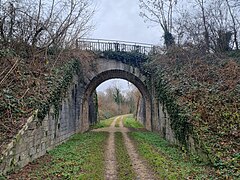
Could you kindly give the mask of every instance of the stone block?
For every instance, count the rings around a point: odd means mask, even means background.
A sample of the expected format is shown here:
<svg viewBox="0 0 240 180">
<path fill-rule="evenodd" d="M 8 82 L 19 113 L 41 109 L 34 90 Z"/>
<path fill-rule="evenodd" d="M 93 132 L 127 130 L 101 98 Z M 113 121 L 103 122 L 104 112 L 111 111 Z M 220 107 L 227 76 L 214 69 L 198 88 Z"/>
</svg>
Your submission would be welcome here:
<svg viewBox="0 0 240 180">
<path fill-rule="evenodd" d="M 38 153 L 38 157 L 40 157 L 46 154 L 46 149 L 43 150 Z"/>
<path fill-rule="evenodd" d="M 19 154 L 21 161 L 27 159 L 29 157 L 28 152 L 29 151 L 24 151 Z"/>
<path fill-rule="evenodd" d="M 34 142 L 34 146 L 39 145 L 41 142 L 41 138 L 37 137 L 32 141 Z"/>
<path fill-rule="evenodd" d="M 28 147 L 29 149 L 29 144 L 24 142 L 16 144 L 15 149 L 15 154 L 19 154 L 27 150 Z"/>
<path fill-rule="evenodd" d="M 20 168 L 23 167 L 29 163 L 31 159 L 29 158 L 24 158 L 26 159 L 22 159 L 22 160 L 18 162 L 18 165 Z"/>
<path fill-rule="evenodd" d="M 47 143 L 43 142 L 41 144 L 41 150 L 45 150 L 46 148 L 46 144 Z"/>
<path fill-rule="evenodd" d="M 36 147 L 31 147 L 29 151 L 29 155 L 32 156 L 36 153 Z"/>
<path fill-rule="evenodd" d="M 38 154 L 41 150 L 41 146 L 42 145 L 38 144 L 36 146 L 36 151 Z"/>
<path fill-rule="evenodd" d="M 37 122 L 31 122 L 28 126 L 28 130 L 35 130 L 37 128 L 36 123 Z"/>
<path fill-rule="evenodd" d="M 6 167 L 6 162 L 4 161 L 0 163 L 0 170 L 2 170 L 2 174 L 5 169 Z M 0 173 L 1 175 L 1 171 Z"/>
<path fill-rule="evenodd" d="M 44 127 L 48 127 L 48 120 L 50 119 L 44 119 L 43 123 L 42 121 L 42 126 Z"/>
</svg>

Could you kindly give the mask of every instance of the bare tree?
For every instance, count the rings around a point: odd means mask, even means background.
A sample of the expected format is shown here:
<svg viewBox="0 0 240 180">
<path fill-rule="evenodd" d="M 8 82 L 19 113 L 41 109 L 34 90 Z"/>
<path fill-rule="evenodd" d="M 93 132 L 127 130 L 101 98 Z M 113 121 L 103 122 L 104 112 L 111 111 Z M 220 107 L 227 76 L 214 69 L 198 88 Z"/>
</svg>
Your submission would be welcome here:
<svg viewBox="0 0 240 180">
<path fill-rule="evenodd" d="M 237 23 L 236 16 L 234 16 L 233 8 L 235 7 L 235 8 L 239 6 L 240 6 L 240 3 L 238 6 L 237 2 L 239 1 L 233 1 L 234 4 L 232 5 L 230 5 L 230 0 L 225 0 L 227 5 L 228 10 L 231 17 L 232 22 L 233 24 L 232 23 L 234 37 L 234 41 L 237 51 L 239 48 L 237 36 L 238 32 L 237 31 Z"/>
<path fill-rule="evenodd" d="M 205 0 L 195 0 L 197 4 L 200 8 L 201 10 L 202 20 L 204 28 L 204 32 L 205 46 L 207 51 L 209 51 L 210 44 L 209 39 L 209 32 L 207 24 L 206 14 L 205 7 Z"/>
<path fill-rule="evenodd" d="M 108 115 L 115 116 L 121 114 L 127 114 L 132 113 L 130 114 L 135 114 L 137 109 L 137 104 L 139 100 L 140 93 L 138 89 L 137 88 L 133 88 L 132 90 L 127 92 L 126 94 L 120 91 L 122 90 L 117 87 L 118 86 L 112 86 L 114 87 L 109 87 L 104 93 L 102 92 L 98 92 L 98 107 L 100 119 L 109 118 L 110 116 Z"/>
<path fill-rule="evenodd" d="M 177 4 L 177 0 L 139 0 L 140 4 L 141 11 L 140 16 L 144 18 L 146 20 L 155 23 L 159 24 L 164 33 L 164 41 L 166 46 L 169 47 L 175 43 L 174 40 L 174 38 L 172 34 L 173 24 L 173 10 L 176 4 Z"/>
<path fill-rule="evenodd" d="M 178 42 L 183 42 L 192 43 L 200 47 L 206 52 L 212 51 L 216 51 L 221 52 L 228 51 L 232 49 L 238 49 L 238 28 L 239 30 L 238 17 L 239 11 L 237 11 L 239 7 L 235 5 L 236 0 L 214 0 L 212 1 L 196 0 L 191 1 L 192 7 L 190 8 L 195 10 L 190 12 L 189 9 L 185 9 L 185 13 L 181 13 L 181 17 L 175 21 L 177 29 L 178 38 L 183 38 Z M 234 37 L 232 40 L 232 35 Z"/>
<path fill-rule="evenodd" d="M 6 0 L 1 6 L 0 33 L 0 38 L 2 46 L 12 47 L 17 46 L 22 43 L 26 46 L 30 46 L 32 50 L 39 50 L 46 49 L 52 46 L 65 47 L 72 46 L 76 39 L 86 34 L 91 28 L 90 21 L 94 13 L 94 9 L 92 6 L 91 1 L 87 0 L 50 0 L 20 0 L 22 1 L 14 0 Z"/>
<path fill-rule="evenodd" d="M 116 86 L 115 88 L 114 86 L 113 94 L 112 94 L 114 101 L 118 106 L 118 114 L 121 114 L 122 113 L 121 108 L 122 105 L 124 101 L 124 96 L 122 94 L 120 89 Z"/>
</svg>

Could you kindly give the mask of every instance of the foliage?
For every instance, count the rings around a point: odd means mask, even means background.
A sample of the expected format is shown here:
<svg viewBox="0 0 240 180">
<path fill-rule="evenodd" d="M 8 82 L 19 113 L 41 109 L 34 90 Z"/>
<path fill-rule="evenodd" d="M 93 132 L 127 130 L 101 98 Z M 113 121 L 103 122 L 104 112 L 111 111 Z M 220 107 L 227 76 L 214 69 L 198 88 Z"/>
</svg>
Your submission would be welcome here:
<svg viewBox="0 0 240 180">
<path fill-rule="evenodd" d="M 38 114 L 38 118 L 42 119 L 45 117 L 49 110 L 50 105 L 54 105 L 55 109 L 55 113 L 58 113 L 59 111 L 59 105 L 61 100 L 66 92 L 67 89 L 72 81 L 73 75 L 76 74 L 80 75 L 81 70 L 80 66 L 80 62 L 77 60 L 72 60 L 59 69 L 55 70 L 55 73 L 52 78 L 51 76 L 48 80 L 48 82 L 52 85 L 51 89 L 51 95 L 47 101 L 48 102 L 41 102 L 34 108 L 39 110 Z"/>
<path fill-rule="evenodd" d="M 188 159 L 185 152 L 181 151 L 175 147 L 171 146 L 167 141 L 160 138 L 158 134 L 149 132 L 130 132 L 129 134 L 132 139 L 136 142 L 137 150 L 144 159 L 146 159 L 149 164 L 153 169 L 158 179 L 203 179 L 207 177 L 206 169 L 203 168 L 202 164 L 200 164 L 191 159 Z"/>
<path fill-rule="evenodd" d="M 43 157 L 38 159 L 19 172 L 16 172 L 16 174 L 12 174 L 10 179 L 14 179 L 14 177 L 20 177 L 24 179 L 43 179 L 47 178 L 54 179 L 104 179 L 104 146 L 108 136 L 108 134 L 103 132 L 98 133 L 90 132 L 91 133 L 79 134 L 75 135 L 69 140 L 65 143 L 57 147 L 53 150 Z"/>
<path fill-rule="evenodd" d="M 116 85 L 108 88 L 104 93 L 102 92 L 98 92 L 98 110 L 99 120 L 108 118 L 122 114 L 127 114 L 132 113 L 136 111 L 137 103 L 137 95 L 136 95 L 138 91 L 136 88 L 131 91 L 127 92 L 129 93 L 123 93 Z"/>
<path fill-rule="evenodd" d="M 113 120 L 117 117 L 113 117 L 105 120 L 101 120 L 94 125 L 90 127 L 92 128 L 90 129 L 95 129 L 108 127 L 112 124 Z"/>
<path fill-rule="evenodd" d="M 136 52 L 132 51 L 134 52 L 115 51 L 105 51 L 103 52 L 102 52 L 101 56 L 108 59 L 111 59 L 123 62 L 124 63 L 125 63 L 138 68 L 142 71 L 144 72 L 143 69 L 142 65 L 143 63 L 148 61 L 148 56 L 141 53 Z"/>
<path fill-rule="evenodd" d="M 240 126 L 239 107 L 240 92 L 239 89 L 240 65 L 237 59 L 230 58 L 226 55 L 220 54 L 202 55 L 200 51 L 189 47 L 185 48 L 179 47 L 157 56 L 148 64 L 148 68 L 153 69 L 155 73 L 154 79 L 159 99 L 166 107 L 171 119 L 171 125 L 178 138 L 182 138 L 187 140 L 188 133 L 192 134 L 195 141 L 196 148 L 200 149 L 206 153 L 211 163 L 217 167 L 218 171 L 222 178 L 231 177 L 239 177 L 239 161 L 235 156 L 239 149 L 239 130 Z"/>
<path fill-rule="evenodd" d="M 130 116 L 124 117 L 123 122 L 124 127 L 137 129 L 141 128 L 145 128 L 144 127 L 140 122 L 136 121 L 136 119 L 134 119 L 132 115 Z"/>
<path fill-rule="evenodd" d="M 117 104 L 118 108 L 118 114 L 122 113 L 121 112 L 121 108 L 120 110 L 121 106 L 122 102 L 123 104 L 124 99 L 123 95 L 121 93 L 120 89 L 117 87 L 115 87 L 112 95 L 113 95 L 114 102 Z"/>
<path fill-rule="evenodd" d="M 70 57 L 68 53 L 63 53 L 60 59 L 52 59 L 53 57 L 47 60 L 47 63 L 40 58 L 33 63 L 29 63 L 28 59 L 22 59 L 18 57 L 7 57 L 7 59 L 1 59 L 2 63 L 0 67 L 2 71 L 0 75 L 1 86 L 0 95 L 0 117 L 1 121 L 0 126 L 0 149 L 9 142 L 9 141 L 18 131 L 24 124 L 29 116 L 38 108 L 38 116 L 41 121 L 49 111 L 49 107 L 54 106 L 56 115 L 58 115 L 59 101 L 65 96 L 65 92 L 74 74 L 78 74 L 81 79 L 80 55 L 72 52 Z"/>
<path fill-rule="evenodd" d="M 117 132 L 115 133 L 115 137 L 116 155 L 117 165 L 118 179 L 127 180 L 129 180 L 136 179 L 136 175 L 133 169 L 133 167 L 128 153 L 125 145 L 124 144 L 123 136 L 121 132 Z"/>
<path fill-rule="evenodd" d="M 166 108 L 171 120 L 171 127 L 173 128 L 176 137 L 182 145 L 187 145 L 187 140 L 188 136 L 191 132 L 191 126 L 188 122 L 188 118 L 185 111 L 176 103 L 176 99 L 174 95 L 170 90 L 170 86 L 168 81 L 163 77 L 167 74 L 165 74 L 164 69 L 160 68 L 159 66 L 157 69 L 155 65 L 152 70 L 152 75 L 153 85 L 155 89 L 156 93 L 156 97 L 163 105 Z M 151 69 L 152 65 L 150 68 Z M 151 71 L 151 70 L 147 70 L 150 71 Z"/>
<path fill-rule="evenodd" d="M 237 59 L 239 63 L 240 61 L 239 57 L 240 59 L 240 50 L 235 50 L 233 51 L 229 51 L 228 54 L 229 57 L 236 58 L 236 61 Z"/>
<path fill-rule="evenodd" d="M 121 93 L 120 89 L 117 87 L 114 88 L 113 98 L 116 104 L 119 105 L 122 103 L 123 103 L 123 99 L 124 99 L 123 95 Z"/>
</svg>

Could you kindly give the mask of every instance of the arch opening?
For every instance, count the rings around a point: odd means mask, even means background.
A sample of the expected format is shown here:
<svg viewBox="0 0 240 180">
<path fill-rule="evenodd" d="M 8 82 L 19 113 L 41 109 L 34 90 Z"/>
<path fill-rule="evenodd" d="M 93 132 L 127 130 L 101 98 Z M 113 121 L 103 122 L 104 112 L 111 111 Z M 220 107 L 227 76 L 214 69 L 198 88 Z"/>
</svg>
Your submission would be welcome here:
<svg viewBox="0 0 240 180">
<path fill-rule="evenodd" d="M 137 119 L 142 120 L 143 115 L 144 115 L 142 110 L 143 106 L 139 106 L 142 101 L 142 97 L 139 90 L 138 90 L 136 86 L 128 81 L 121 79 L 117 78 L 119 79 L 112 79 L 105 81 L 98 86 L 95 92 L 94 90 L 92 101 L 93 100 L 95 100 L 97 106 L 97 110 L 92 108 L 92 112 L 94 113 L 94 109 L 98 111 L 98 121 L 101 120 L 107 119 L 115 116 L 129 114 L 133 114 Z M 96 92 L 97 96 L 97 98 L 93 98 L 95 97 L 95 93 Z M 139 121 L 142 123 L 143 125 L 143 121 Z M 88 114 L 91 116 L 91 113 Z"/>
<path fill-rule="evenodd" d="M 91 113 L 89 113 L 91 108 L 90 100 L 92 97 L 94 92 L 99 85 L 104 82 L 111 79 L 115 79 L 117 78 L 126 80 L 130 82 L 134 85 L 136 86 L 140 93 L 142 98 L 142 105 L 143 109 L 142 114 L 142 119 L 140 120 L 148 130 L 152 130 L 152 118 L 151 105 L 152 107 L 151 101 L 151 97 L 146 86 L 144 84 L 140 78 L 129 72 L 122 70 L 109 70 L 100 73 L 90 80 L 85 89 L 85 91 L 83 101 L 83 111 L 82 120 L 83 124 L 88 124 L 92 122 L 93 120 L 89 119 L 93 117 Z"/>
</svg>

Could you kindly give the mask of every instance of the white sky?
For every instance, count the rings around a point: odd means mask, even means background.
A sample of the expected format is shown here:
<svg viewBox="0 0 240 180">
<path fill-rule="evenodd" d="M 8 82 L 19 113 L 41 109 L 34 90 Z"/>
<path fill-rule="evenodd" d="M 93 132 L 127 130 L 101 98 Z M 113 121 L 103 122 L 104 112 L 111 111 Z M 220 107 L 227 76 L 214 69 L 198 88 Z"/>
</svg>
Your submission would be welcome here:
<svg viewBox="0 0 240 180">
<path fill-rule="evenodd" d="M 94 0 L 94 2 L 97 6 L 97 11 L 94 18 L 95 30 L 91 36 L 92 38 L 105 39 L 121 40 L 147 43 L 154 44 L 159 44 L 161 39 L 162 34 L 160 32 L 158 27 L 150 24 L 144 23 L 143 18 L 139 16 L 140 11 L 139 4 L 139 0 Z"/>
<path fill-rule="evenodd" d="M 150 24 L 144 23 L 144 19 L 139 16 L 140 11 L 139 4 L 139 0 L 94 0 L 94 2 L 97 6 L 97 11 L 94 17 L 95 31 L 88 37 L 99 39 L 121 40 L 128 41 L 139 42 L 153 44 L 160 44 L 162 34 L 160 32 L 157 26 L 154 26 Z M 118 79 L 119 80 L 110 80 L 105 82 L 98 87 L 96 91 L 104 91 L 110 86 L 116 84 L 124 91 L 129 89 L 128 83 L 127 81 Z"/>
<path fill-rule="evenodd" d="M 125 80 L 121 79 L 113 79 L 106 81 L 101 84 L 97 87 L 97 91 L 100 92 L 98 91 L 104 92 L 110 87 L 117 87 L 122 90 L 120 91 L 123 93 L 125 93 L 129 91 L 133 90 L 133 89 L 135 86 L 131 83 Z"/>
</svg>

